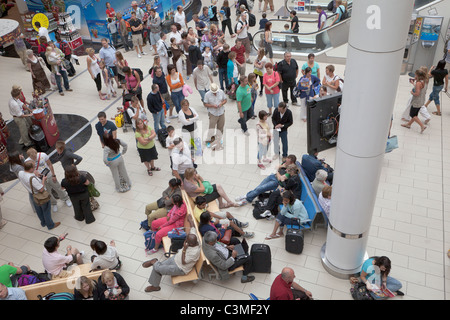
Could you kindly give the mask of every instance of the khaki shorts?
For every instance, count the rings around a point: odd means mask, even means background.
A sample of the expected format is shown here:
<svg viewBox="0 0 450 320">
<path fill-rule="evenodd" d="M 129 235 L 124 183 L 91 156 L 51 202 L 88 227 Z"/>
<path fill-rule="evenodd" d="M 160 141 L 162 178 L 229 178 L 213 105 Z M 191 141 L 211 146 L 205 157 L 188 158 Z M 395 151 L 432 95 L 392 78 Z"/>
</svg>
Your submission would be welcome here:
<svg viewBox="0 0 450 320">
<path fill-rule="evenodd" d="M 143 41 L 142 34 L 133 34 L 132 37 L 132 42 L 134 46 L 141 46 L 143 45 Z"/>
<path fill-rule="evenodd" d="M 250 53 L 251 51 L 251 45 L 249 37 L 248 36 L 244 38 L 241 38 L 237 39 L 241 41 L 243 46 L 245 47 L 245 51 L 246 53 Z"/>
</svg>

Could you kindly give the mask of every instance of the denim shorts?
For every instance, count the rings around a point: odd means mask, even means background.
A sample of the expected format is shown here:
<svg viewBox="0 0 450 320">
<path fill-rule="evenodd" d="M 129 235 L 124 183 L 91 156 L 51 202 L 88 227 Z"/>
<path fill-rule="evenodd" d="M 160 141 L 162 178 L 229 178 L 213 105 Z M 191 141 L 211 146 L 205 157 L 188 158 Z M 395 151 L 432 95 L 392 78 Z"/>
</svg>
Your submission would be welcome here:
<svg viewBox="0 0 450 320">
<path fill-rule="evenodd" d="M 440 105 L 440 100 L 439 95 L 443 88 L 443 85 L 439 85 L 441 86 L 433 86 L 432 92 L 431 93 L 429 97 L 429 101 L 435 101 L 433 102 L 437 105 Z"/>
</svg>

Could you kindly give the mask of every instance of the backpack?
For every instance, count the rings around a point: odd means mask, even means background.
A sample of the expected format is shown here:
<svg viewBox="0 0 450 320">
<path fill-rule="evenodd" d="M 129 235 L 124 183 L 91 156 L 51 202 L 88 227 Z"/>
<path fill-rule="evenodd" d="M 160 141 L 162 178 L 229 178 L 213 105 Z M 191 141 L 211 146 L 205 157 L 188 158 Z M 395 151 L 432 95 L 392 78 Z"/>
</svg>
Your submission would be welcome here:
<svg viewBox="0 0 450 320">
<path fill-rule="evenodd" d="M 73 294 L 68 292 L 64 292 L 58 293 L 50 292 L 52 293 L 49 293 L 43 297 L 40 295 L 38 295 L 39 300 L 75 300 Z"/>
<path fill-rule="evenodd" d="M 350 290 L 351 296 L 352 294 L 353 299 L 358 300 L 373 300 L 367 289 L 365 284 L 361 282 L 356 282 L 358 283 L 354 284 Z"/>
<path fill-rule="evenodd" d="M 60 49 L 66 56 L 71 54 L 72 52 L 72 51 L 68 43 L 64 41 L 63 40 L 60 44 Z"/>
<path fill-rule="evenodd" d="M 143 81 L 144 78 L 142 70 L 138 68 L 134 68 L 133 70 L 137 72 L 139 74 L 140 80 L 141 81 Z"/>
<path fill-rule="evenodd" d="M 48 279 L 46 280 L 45 278 L 41 277 L 36 273 L 37 274 L 22 274 L 17 280 L 19 288 L 20 287 L 38 283 L 48 281 Z"/>
<path fill-rule="evenodd" d="M 342 21 L 348 18 L 349 17 L 348 13 L 348 9 L 347 11 L 344 6 L 340 5 L 342 6 L 339 6 L 338 8 L 341 12 L 340 22 L 341 21 Z M 344 10 L 341 9 L 344 8 Z"/>
<path fill-rule="evenodd" d="M 335 90 L 338 92 L 343 92 L 343 88 L 344 80 L 341 78 L 337 79 L 339 80 L 339 85 L 337 89 Z M 335 79 L 334 77 L 333 81 Z"/>
<path fill-rule="evenodd" d="M 126 28 L 128 32 L 131 32 L 132 30 L 130 25 L 128 21 L 125 20 Z"/>
<path fill-rule="evenodd" d="M 145 239 L 144 245 L 145 243 L 145 250 L 148 251 L 154 249 L 155 245 L 156 231 L 148 230 L 143 234 Z M 161 242 L 160 247 L 162 247 L 162 243 Z"/>
<path fill-rule="evenodd" d="M 117 128 L 121 128 L 124 124 L 124 117 L 123 113 L 120 113 L 115 116 L 115 124 Z"/>
<path fill-rule="evenodd" d="M 149 225 L 148 224 L 148 219 L 146 219 L 142 221 L 141 220 L 140 227 L 139 229 L 143 229 L 142 228 L 147 231 L 151 230 L 150 229 Z"/>
<path fill-rule="evenodd" d="M 256 25 L 256 19 L 255 15 L 249 12 L 248 14 L 249 18 L 249 26 L 252 27 Z"/>
<path fill-rule="evenodd" d="M 211 6 L 213 5 L 209 6 L 208 11 L 208 18 L 210 19 L 214 18 L 213 6 Z"/>
<path fill-rule="evenodd" d="M 240 22 L 242 25 L 242 21 L 240 19 L 236 24 L 234 29 L 234 33 L 237 34 L 237 27 Z"/>
</svg>

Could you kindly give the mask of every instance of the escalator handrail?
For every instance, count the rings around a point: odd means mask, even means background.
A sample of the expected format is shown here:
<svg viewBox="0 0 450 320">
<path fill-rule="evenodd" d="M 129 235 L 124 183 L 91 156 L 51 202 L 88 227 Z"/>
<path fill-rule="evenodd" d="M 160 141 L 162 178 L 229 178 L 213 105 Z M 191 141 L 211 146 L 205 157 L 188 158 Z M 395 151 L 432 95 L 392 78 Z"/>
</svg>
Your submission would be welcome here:
<svg viewBox="0 0 450 320">
<path fill-rule="evenodd" d="M 292 11 L 289 8 L 287 2 L 290 0 L 285 0 L 284 3 L 284 4 L 286 11 L 290 13 Z M 350 2 L 349 0 L 347 3 L 347 9 L 350 9 L 352 5 L 353 1 Z"/>
</svg>

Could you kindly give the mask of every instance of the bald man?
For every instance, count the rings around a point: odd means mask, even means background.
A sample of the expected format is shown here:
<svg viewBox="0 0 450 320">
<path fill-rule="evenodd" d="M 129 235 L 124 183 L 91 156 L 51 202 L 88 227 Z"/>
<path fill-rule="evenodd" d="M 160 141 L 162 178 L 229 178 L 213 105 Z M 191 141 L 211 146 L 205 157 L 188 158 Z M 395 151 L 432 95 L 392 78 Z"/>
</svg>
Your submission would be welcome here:
<svg viewBox="0 0 450 320">
<path fill-rule="evenodd" d="M 297 283 L 294 282 L 295 277 L 295 273 L 293 269 L 288 267 L 284 267 L 280 275 L 277 276 L 272 284 L 270 292 L 270 300 L 308 300 L 312 299 L 312 294 Z"/>
<path fill-rule="evenodd" d="M 145 292 L 158 291 L 162 289 L 159 286 L 163 275 L 168 275 L 175 276 L 188 274 L 192 269 L 200 257 L 200 253 L 201 249 L 198 242 L 196 229 L 193 221 L 192 216 L 188 215 L 188 219 L 190 230 L 183 245 L 182 249 L 178 251 L 175 255 L 166 260 L 161 262 L 155 258 L 145 262 L 141 265 L 145 268 L 153 266 L 152 272 L 148 281 L 151 284 L 145 288 Z"/>
</svg>

